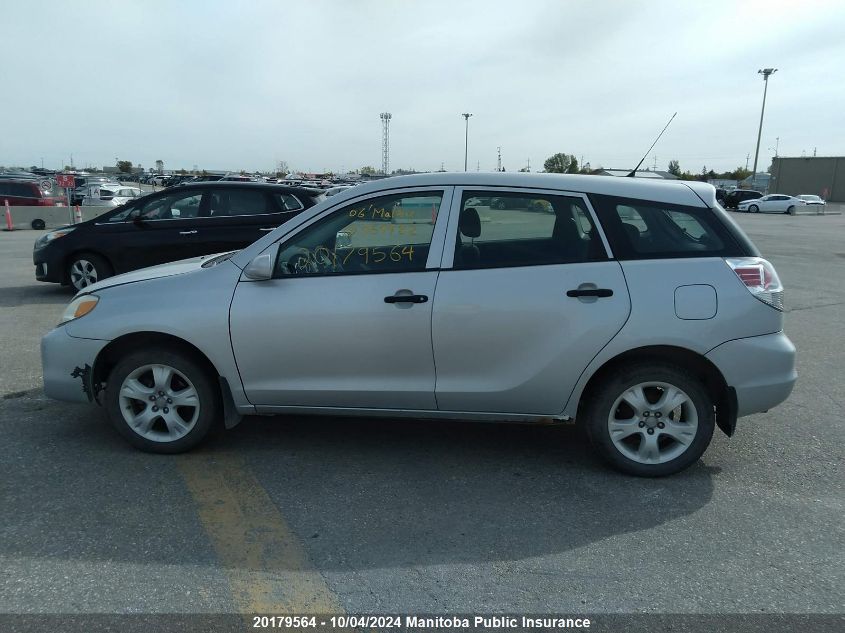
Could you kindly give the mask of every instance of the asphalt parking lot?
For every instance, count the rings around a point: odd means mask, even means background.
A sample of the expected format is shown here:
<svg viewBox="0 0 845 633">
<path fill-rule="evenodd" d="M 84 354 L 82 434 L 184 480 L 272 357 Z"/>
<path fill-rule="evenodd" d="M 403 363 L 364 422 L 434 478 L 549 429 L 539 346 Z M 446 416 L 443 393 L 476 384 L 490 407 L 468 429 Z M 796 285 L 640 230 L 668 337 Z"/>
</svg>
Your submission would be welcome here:
<svg viewBox="0 0 845 633">
<path fill-rule="evenodd" d="M 735 215 L 766 257 L 773 261 L 786 287 L 786 329 L 799 351 L 799 381 L 790 400 L 770 412 L 741 419 L 734 439 L 718 433 L 701 461 L 683 474 L 657 481 L 616 475 L 594 459 L 578 429 L 571 427 L 528 427 L 451 422 L 363 421 L 317 418 L 251 418 L 191 454 L 171 457 L 144 454 L 131 449 L 110 429 L 100 408 L 51 402 L 40 394 L 39 338 L 55 324 L 71 294 L 58 286 L 35 282 L 30 251 L 37 232 L 0 233 L 0 451 L 0 613 L 270 613 L 327 611 L 448 613 L 507 612 L 841 613 L 845 583 L 845 541 L 843 537 L 845 425 L 845 350 L 844 216 Z"/>
</svg>

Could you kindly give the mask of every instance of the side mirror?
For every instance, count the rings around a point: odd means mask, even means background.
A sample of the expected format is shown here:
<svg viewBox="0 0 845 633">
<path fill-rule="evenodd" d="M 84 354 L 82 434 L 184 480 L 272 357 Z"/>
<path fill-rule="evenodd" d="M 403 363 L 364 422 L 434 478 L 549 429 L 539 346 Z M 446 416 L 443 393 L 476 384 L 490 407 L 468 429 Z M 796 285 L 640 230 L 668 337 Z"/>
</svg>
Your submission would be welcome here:
<svg viewBox="0 0 845 633">
<path fill-rule="evenodd" d="M 267 251 L 257 256 L 245 267 L 243 272 L 244 276 L 251 280 L 258 281 L 264 281 L 272 279 L 276 259 L 278 250 L 278 244 L 275 244 Z"/>
<path fill-rule="evenodd" d="M 348 248 L 352 246 L 351 233 L 344 231 L 339 231 L 336 235 L 335 248 Z"/>
</svg>

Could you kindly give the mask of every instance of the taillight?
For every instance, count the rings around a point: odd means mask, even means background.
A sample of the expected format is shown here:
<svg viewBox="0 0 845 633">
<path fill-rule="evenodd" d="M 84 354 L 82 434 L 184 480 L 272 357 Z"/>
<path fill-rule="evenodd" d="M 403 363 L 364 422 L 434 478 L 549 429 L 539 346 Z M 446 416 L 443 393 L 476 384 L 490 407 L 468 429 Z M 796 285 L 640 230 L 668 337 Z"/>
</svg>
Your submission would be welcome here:
<svg viewBox="0 0 845 633">
<path fill-rule="evenodd" d="M 757 257 L 744 257 L 742 258 L 725 258 L 726 262 L 746 287 L 756 298 L 780 311 L 785 310 L 783 301 L 784 289 L 773 265 L 765 259 Z"/>
</svg>

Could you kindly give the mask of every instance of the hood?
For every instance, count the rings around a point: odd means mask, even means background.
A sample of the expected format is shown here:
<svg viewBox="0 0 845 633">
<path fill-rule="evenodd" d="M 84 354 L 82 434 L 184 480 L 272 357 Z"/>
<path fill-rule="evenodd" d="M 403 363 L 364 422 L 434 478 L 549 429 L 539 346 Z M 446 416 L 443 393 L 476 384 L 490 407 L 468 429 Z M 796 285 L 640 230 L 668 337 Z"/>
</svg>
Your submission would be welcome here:
<svg viewBox="0 0 845 633">
<path fill-rule="evenodd" d="M 207 255 L 178 261 L 145 268 L 111 277 L 91 285 L 79 292 L 76 296 L 93 293 L 111 287 L 159 278 L 183 274 L 199 270 L 205 262 L 224 253 Z"/>
</svg>

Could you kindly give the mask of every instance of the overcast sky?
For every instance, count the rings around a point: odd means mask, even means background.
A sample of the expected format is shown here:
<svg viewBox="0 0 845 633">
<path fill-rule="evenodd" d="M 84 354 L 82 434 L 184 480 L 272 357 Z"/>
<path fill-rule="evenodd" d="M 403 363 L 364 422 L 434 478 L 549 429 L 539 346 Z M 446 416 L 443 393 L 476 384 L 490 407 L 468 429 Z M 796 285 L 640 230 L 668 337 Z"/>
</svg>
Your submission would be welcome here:
<svg viewBox="0 0 845 633">
<path fill-rule="evenodd" d="M 498 145 L 508 172 L 530 164 L 534 172 L 550 154 L 563 151 L 605 168 L 632 168 L 674 112 L 677 117 L 645 163 L 663 170 L 673 157 L 690 171 L 733 169 L 754 154 L 763 88 L 757 69 L 770 66 L 780 69 L 770 80 L 759 165 L 767 169 L 778 136 L 780 155 L 845 155 L 845 3 L 820 1 L 706 2 L 561 1 L 405 2 L 397 1 L 155 1 L 2 2 L 0 28 L 0 165 L 65 165 L 113 165 L 117 157 L 150 167 L 160 158 L 168 168 L 271 170 L 280 159 L 303 171 L 348 170 L 381 163 L 381 111 L 391 111 L 391 168 L 463 170 L 465 112 L 469 112 L 469 169 L 494 170 Z"/>
</svg>

